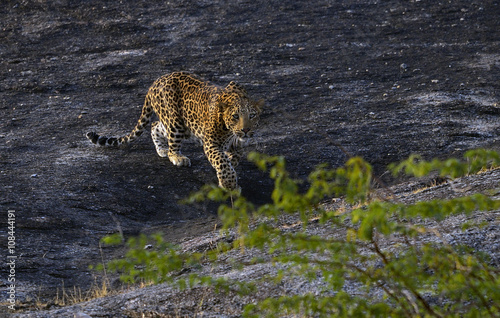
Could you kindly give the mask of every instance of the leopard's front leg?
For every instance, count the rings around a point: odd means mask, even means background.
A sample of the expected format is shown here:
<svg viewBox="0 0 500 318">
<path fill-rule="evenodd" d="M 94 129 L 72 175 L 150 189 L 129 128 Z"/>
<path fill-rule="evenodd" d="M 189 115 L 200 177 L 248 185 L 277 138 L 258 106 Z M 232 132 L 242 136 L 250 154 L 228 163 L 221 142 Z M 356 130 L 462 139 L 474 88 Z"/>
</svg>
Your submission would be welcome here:
<svg viewBox="0 0 500 318">
<path fill-rule="evenodd" d="M 243 156 L 243 151 L 242 147 L 235 146 L 231 146 L 229 150 L 226 153 L 228 156 L 230 160 L 233 167 L 234 168 L 236 168 L 238 165 L 242 156 Z"/>
<path fill-rule="evenodd" d="M 216 171 L 220 187 L 230 190 L 238 189 L 237 179 L 237 175 L 235 170 L 228 155 L 224 152 L 221 146 L 204 142 L 204 150 L 207 157 L 209 161 Z"/>
</svg>

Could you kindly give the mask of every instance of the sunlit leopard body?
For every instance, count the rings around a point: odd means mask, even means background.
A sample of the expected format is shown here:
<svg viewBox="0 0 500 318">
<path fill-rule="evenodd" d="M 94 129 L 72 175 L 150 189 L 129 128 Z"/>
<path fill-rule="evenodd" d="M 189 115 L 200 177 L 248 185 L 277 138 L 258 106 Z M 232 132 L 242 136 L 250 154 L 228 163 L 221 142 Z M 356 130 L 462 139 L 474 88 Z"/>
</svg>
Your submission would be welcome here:
<svg viewBox="0 0 500 318">
<path fill-rule="evenodd" d="M 96 144 L 103 146 L 117 146 L 131 142 L 141 135 L 155 112 L 159 120 L 152 123 L 151 135 L 159 156 L 168 158 L 175 166 L 190 166 L 190 160 L 181 153 L 181 144 L 184 139 L 194 136 L 202 142 L 204 151 L 209 161 L 216 171 L 220 187 L 228 189 L 238 189 L 238 184 L 235 169 L 242 155 L 242 149 L 248 139 L 253 136 L 254 130 L 258 125 L 263 103 L 262 99 L 257 102 L 249 98 L 244 88 L 232 81 L 225 87 L 220 87 L 203 80 L 192 74 L 184 72 L 176 72 L 157 79 L 149 89 L 137 124 L 130 134 L 120 137 L 109 137 L 101 136 L 94 132 L 87 133 L 87 138 Z"/>
</svg>

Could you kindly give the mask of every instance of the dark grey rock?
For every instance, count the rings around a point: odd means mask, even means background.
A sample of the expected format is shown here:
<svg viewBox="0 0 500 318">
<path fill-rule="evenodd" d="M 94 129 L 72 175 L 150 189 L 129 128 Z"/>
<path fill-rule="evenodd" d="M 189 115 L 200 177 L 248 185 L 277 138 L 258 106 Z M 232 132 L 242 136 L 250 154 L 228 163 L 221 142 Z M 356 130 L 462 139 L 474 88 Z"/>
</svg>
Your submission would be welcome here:
<svg viewBox="0 0 500 318">
<path fill-rule="evenodd" d="M 102 149 L 91 146 L 84 134 L 93 130 L 107 134 L 129 133 L 137 119 L 148 87 L 162 74 L 180 70 L 192 71 L 223 86 L 233 79 L 246 86 L 251 94 L 267 102 L 253 149 L 267 153 L 285 155 L 293 177 L 303 178 L 319 163 L 326 162 L 338 167 L 351 155 L 361 155 L 374 165 L 375 171 L 386 183 L 398 183 L 386 173 L 386 165 L 416 152 L 425 158 L 457 156 L 470 148 L 484 147 L 500 149 L 499 62 L 499 5 L 493 1 L 413 2 L 387 1 L 306 1 L 239 1 L 227 3 L 200 1 L 163 2 L 73 1 L 6 1 L 0 6 L 0 87 L 2 119 L 0 123 L 0 208 L 16 210 L 18 263 L 16 280 L 18 301 L 33 309 L 37 302 L 50 306 L 58 294 L 79 287 L 83 292 L 102 281 L 101 273 L 90 271 L 88 266 L 122 255 L 122 250 L 99 246 L 100 237 L 120 230 L 127 237 L 141 233 L 163 232 L 170 242 L 181 243 L 213 230 L 217 222 L 215 204 L 187 206 L 177 202 L 206 183 L 216 183 L 215 174 L 197 144 L 188 145 L 185 150 L 192 160 L 192 168 L 177 168 L 157 156 L 148 134 L 128 148 Z M 267 202 L 273 183 L 249 162 L 237 168 L 244 194 L 257 204 Z M 485 232 L 482 237 L 496 244 L 498 239 Z M 101 317 L 105 317 L 104 300 L 100 300 Z M 2 266 L 0 276 L 4 279 L 7 270 Z M 81 311 L 99 317 L 94 311 Z"/>
</svg>

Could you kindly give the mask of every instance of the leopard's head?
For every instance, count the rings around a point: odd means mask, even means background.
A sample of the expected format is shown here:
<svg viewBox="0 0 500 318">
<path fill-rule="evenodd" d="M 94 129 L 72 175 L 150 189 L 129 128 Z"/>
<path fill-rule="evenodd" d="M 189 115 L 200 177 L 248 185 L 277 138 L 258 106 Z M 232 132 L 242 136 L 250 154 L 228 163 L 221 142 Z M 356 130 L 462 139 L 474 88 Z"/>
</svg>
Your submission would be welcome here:
<svg viewBox="0 0 500 318">
<path fill-rule="evenodd" d="M 224 90 L 219 101 L 222 103 L 223 115 L 223 119 L 226 127 L 225 128 L 232 131 L 234 135 L 238 137 L 242 142 L 253 136 L 254 130 L 258 125 L 260 116 L 264 102 L 263 100 L 255 101 L 249 98 L 245 90 L 239 85 L 233 82 L 231 82 Z"/>
</svg>

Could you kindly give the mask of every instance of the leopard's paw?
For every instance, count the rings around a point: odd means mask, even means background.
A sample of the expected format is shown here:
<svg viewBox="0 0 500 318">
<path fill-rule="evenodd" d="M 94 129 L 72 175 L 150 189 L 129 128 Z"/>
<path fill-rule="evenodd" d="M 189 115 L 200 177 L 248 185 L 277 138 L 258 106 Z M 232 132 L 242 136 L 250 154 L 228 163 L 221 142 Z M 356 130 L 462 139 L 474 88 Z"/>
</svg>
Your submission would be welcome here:
<svg viewBox="0 0 500 318">
<path fill-rule="evenodd" d="M 166 149 L 162 149 L 157 147 L 156 149 L 157 153 L 160 157 L 168 157 L 168 148 Z"/>
<path fill-rule="evenodd" d="M 168 154 L 169 160 L 176 166 L 191 166 L 191 163 L 189 158 L 185 156 L 176 154 Z"/>
</svg>

